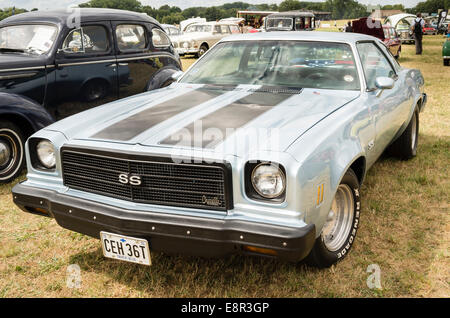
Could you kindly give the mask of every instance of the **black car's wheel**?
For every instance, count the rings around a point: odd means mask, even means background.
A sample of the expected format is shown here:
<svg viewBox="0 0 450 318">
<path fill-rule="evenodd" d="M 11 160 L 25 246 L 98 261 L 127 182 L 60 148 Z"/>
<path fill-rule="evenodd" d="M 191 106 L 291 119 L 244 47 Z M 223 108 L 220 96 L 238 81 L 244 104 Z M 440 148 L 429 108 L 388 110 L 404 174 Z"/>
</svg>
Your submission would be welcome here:
<svg viewBox="0 0 450 318">
<path fill-rule="evenodd" d="M 107 95 L 107 92 L 108 88 L 107 83 L 101 80 L 93 80 L 89 82 L 84 86 L 82 94 L 85 101 L 90 102 L 96 101 L 103 98 Z"/>
<path fill-rule="evenodd" d="M 306 258 L 306 262 L 310 265 L 321 268 L 329 267 L 341 260 L 347 255 L 355 239 L 359 224 L 360 212 L 360 198 L 359 191 L 360 187 L 358 179 L 353 170 L 349 169 L 344 176 L 337 190 L 325 223 L 323 227 L 320 235 L 316 240 L 314 245 L 310 253 Z"/>
<path fill-rule="evenodd" d="M 11 181 L 17 177 L 21 172 L 25 164 L 24 151 L 25 138 L 24 138 L 21 130 L 14 124 L 8 121 L 0 121 L 0 183 L 6 183 Z"/>
<path fill-rule="evenodd" d="M 416 156 L 417 152 L 417 148 L 419 135 L 419 113 L 418 109 L 416 109 L 407 127 L 403 133 L 393 144 L 389 146 L 389 153 L 403 160 L 408 160 Z"/>
<path fill-rule="evenodd" d="M 450 59 L 444 59 L 443 61 L 443 65 L 446 66 L 450 66 Z"/>
<path fill-rule="evenodd" d="M 199 51 L 197 55 L 199 57 L 200 57 L 204 54 L 205 54 L 208 49 L 208 47 L 204 44 L 202 44 L 199 49 Z"/>
</svg>

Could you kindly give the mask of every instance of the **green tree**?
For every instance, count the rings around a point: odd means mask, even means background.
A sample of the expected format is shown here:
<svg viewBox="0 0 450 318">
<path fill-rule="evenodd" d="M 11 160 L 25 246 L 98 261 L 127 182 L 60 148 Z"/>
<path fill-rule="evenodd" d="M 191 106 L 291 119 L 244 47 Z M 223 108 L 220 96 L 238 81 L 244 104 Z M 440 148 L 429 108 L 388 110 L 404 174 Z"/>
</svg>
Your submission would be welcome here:
<svg viewBox="0 0 450 318">
<path fill-rule="evenodd" d="M 101 8 L 110 8 L 126 10 L 140 12 L 142 12 L 142 4 L 137 0 L 91 0 L 91 1 L 84 3 L 83 3 L 79 5 L 80 7 Z"/>
</svg>

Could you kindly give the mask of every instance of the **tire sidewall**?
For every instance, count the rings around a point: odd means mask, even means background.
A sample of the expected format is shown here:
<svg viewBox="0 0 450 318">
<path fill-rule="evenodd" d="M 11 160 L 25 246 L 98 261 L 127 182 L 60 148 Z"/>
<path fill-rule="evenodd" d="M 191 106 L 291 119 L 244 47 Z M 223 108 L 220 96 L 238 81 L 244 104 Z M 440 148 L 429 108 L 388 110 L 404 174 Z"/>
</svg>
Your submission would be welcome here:
<svg viewBox="0 0 450 318">
<path fill-rule="evenodd" d="M 319 252 L 322 256 L 324 261 L 330 266 L 335 263 L 343 259 L 349 252 L 355 240 L 360 221 L 361 200 L 360 197 L 360 188 L 359 183 L 356 176 L 352 173 L 347 172 L 344 176 L 340 184 L 345 184 L 349 186 L 352 192 L 354 201 L 354 212 L 351 229 L 345 242 L 338 250 L 334 251 L 330 251 L 326 246 L 323 240 L 322 234 L 317 240 Z"/>
<path fill-rule="evenodd" d="M 9 136 L 13 141 L 17 148 L 17 158 L 12 166 L 8 170 L 2 173 L 0 170 L 0 183 L 5 183 L 10 181 L 20 174 L 25 162 L 24 157 L 24 140 L 21 133 L 18 129 L 14 129 L 13 127 L 4 127 L 2 124 L 0 127 L 0 135 L 4 134 Z"/>
</svg>

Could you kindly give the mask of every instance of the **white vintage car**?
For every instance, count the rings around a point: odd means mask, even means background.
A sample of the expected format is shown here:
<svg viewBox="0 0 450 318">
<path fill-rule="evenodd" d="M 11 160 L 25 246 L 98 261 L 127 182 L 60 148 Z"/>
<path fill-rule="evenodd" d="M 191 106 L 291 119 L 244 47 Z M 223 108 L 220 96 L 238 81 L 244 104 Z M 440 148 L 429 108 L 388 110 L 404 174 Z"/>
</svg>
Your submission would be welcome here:
<svg viewBox="0 0 450 318">
<path fill-rule="evenodd" d="M 225 37 L 234 34 L 241 33 L 239 26 L 234 23 L 212 22 L 207 22 L 205 23 L 197 23 L 189 25 L 186 29 L 183 34 L 176 37 L 171 37 L 176 52 L 181 56 L 188 54 L 193 54 L 199 57 L 201 56 L 210 48 L 220 40 Z"/>
</svg>

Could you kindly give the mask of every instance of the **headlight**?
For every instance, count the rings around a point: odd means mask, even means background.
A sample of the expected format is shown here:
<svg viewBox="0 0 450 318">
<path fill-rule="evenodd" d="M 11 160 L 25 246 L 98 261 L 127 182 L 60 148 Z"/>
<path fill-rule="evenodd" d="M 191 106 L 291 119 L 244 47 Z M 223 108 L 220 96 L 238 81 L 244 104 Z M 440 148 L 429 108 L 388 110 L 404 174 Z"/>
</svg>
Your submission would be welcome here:
<svg viewBox="0 0 450 318">
<path fill-rule="evenodd" d="M 281 195 L 285 191 L 286 183 L 286 179 L 284 174 L 282 170 L 277 165 L 268 163 L 261 163 L 254 168 L 251 175 L 251 180 L 253 187 L 258 194 L 265 198 L 270 199 L 275 198 Z"/>
<path fill-rule="evenodd" d="M 184 42 L 183 45 L 183 47 L 187 49 L 189 47 L 189 43 L 188 42 Z"/>
<path fill-rule="evenodd" d="M 42 140 L 37 144 L 36 149 L 37 156 L 39 160 L 40 163 L 46 168 L 51 169 L 55 167 L 56 161 L 54 146 L 53 145 L 50 141 L 46 140 Z"/>
</svg>

